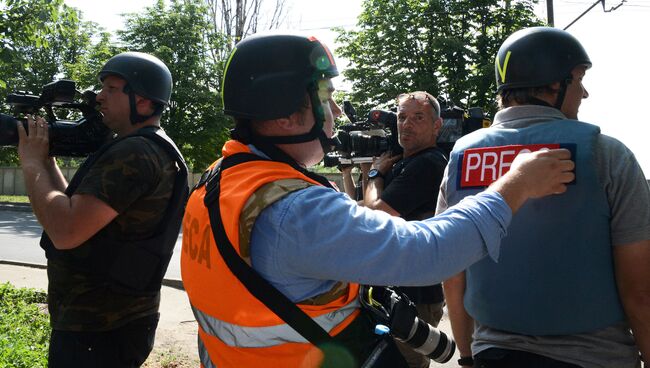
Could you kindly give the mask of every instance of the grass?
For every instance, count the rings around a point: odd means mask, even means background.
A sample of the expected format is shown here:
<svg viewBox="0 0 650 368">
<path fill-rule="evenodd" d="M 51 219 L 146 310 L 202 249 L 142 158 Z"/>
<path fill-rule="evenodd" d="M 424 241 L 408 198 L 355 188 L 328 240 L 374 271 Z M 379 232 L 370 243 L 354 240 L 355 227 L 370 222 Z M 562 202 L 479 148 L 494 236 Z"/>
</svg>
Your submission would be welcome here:
<svg viewBox="0 0 650 368">
<path fill-rule="evenodd" d="M 29 203 L 29 200 L 27 196 L 15 195 L 0 195 L 0 202 L 22 203 Z"/>
<path fill-rule="evenodd" d="M 16 288 L 8 283 L 2 283 L 0 287 L 0 333 L 0 367 L 30 368 L 47 367 L 48 344 L 50 332 L 49 319 L 45 311 L 46 293 L 40 290 L 24 288 Z"/>
<path fill-rule="evenodd" d="M 159 350 L 154 350 L 143 365 L 142 368 L 186 368 L 195 367 L 196 363 L 194 362 L 177 348 L 171 347 Z"/>
</svg>

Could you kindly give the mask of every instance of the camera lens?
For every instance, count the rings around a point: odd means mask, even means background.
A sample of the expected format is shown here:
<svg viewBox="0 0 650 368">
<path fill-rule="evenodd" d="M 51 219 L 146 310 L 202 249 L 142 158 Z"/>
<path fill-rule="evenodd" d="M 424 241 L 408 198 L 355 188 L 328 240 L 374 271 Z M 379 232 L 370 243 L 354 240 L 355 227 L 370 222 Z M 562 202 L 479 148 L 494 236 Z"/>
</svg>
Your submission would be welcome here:
<svg viewBox="0 0 650 368">
<path fill-rule="evenodd" d="M 17 146 L 18 142 L 17 120 L 13 117 L 9 115 L 4 114 L 0 114 L 0 146 Z"/>
<path fill-rule="evenodd" d="M 399 339 L 419 353 L 426 356 L 439 363 L 444 363 L 448 361 L 453 357 L 456 347 L 454 341 L 448 337 L 445 333 L 430 325 L 426 322 L 416 317 L 413 323 L 412 329 L 407 339 Z"/>
</svg>

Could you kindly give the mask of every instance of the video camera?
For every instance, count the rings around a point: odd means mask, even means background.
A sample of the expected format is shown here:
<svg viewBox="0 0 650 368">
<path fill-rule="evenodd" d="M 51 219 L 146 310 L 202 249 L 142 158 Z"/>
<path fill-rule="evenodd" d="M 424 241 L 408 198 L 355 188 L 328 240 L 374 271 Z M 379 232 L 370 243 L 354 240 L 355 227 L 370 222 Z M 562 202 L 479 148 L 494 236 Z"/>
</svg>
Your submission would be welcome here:
<svg viewBox="0 0 650 368">
<path fill-rule="evenodd" d="M 78 92 L 75 87 L 75 81 L 63 79 L 44 85 L 40 96 L 31 95 L 24 92 L 16 92 L 8 95 L 6 101 L 14 110 L 17 115 L 37 113 L 41 109 L 45 110 L 48 126 L 50 147 L 49 156 L 61 156 L 82 157 L 94 152 L 112 136 L 111 132 L 102 122 L 102 114 L 96 110 L 95 92 L 86 91 L 81 94 L 81 102 L 74 102 Z M 18 119 L 8 114 L 0 114 L 0 146 L 16 146 L 18 142 L 17 122 L 21 121 L 27 131 L 27 119 Z M 83 117 L 76 120 L 59 120 L 55 114 L 55 109 L 62 109 L 66 112 L 79 111 Z"/>
<path fill-rule="evenodd" d="M 366 120 L 362 122 L 357 121 L 356 111 L 349 101 L 344 101 L 344 111 L 351 123 L 340 126 L 337 133 L 340 143 L 335 147 L 335 151 L 328 153 L 324 158 L 324 167 L 332 167 L 341 164 L 352 164 L 372 162 L 372 156 L 378 156 L 387 151 L 391 151 L 393 155 L 401 154 L 403 150 L 398 141 L 397 122 L 397 116 L 393 111 L 376 109 L 369 112 Z M 490 120 L 486 118 L 481 108 L 470 108 L 467 112 L 459 107 L 439 97 L 441 108 L 440 116 L 444 120 L 438 136 L 437 145 L 448 155 L 451 151 L 456 141 L 461 137 L 480 128 L 490 126 Z"/>
<path fill-rule="evenodd" d="M 490 126 L 491 122 L 485 115 L 482 109 L 478 107 L 470 108 L 467 112 L 461 108 L 439 97 L 438 100 L 441 106 L 441 115 L 443 123 L 438 135 L 437 146 L 443 150 L 448 156 L 451 151 L 456 141 L 463 136 L 472 132 L 478 129 Z"/>
<path fill-rule="evenodd" d="M 391 151 L 394 155 L 401 154 L 403 150 L 398 141 L 397 124 L 397 116 L 393 111 L 376 109 L 369 112 L 365 121 L 359 122 L 357 118 L 357 114 L 352 104 L 348 101 L 344 101 L 344 111 L 350 122 L 339 127 L 337 134 L 339 142 L 336 146 L 334 151 L 327 154 L 324 158 L 324 167 L 331 167 L 341 164 L 354 164 L 358 163 L 371 162 L 374 156 L 378 156 L 387 151 Z"/>
<path fill-rule="evenodd" d="M 455 341 L 441 331 L 419 318 L 415 304 L 410 301 L 406 295 L 388 287 L 383 287 L 360 285 L 359 294 L 361 303 L 373 316 L 380 326 L 386 327 L 384 332 L 388 332 L 391 336 L 407 345 L 417 352 L 439 363 L 445 363 L 453 357 L 456 347 Z"/>
</svg>

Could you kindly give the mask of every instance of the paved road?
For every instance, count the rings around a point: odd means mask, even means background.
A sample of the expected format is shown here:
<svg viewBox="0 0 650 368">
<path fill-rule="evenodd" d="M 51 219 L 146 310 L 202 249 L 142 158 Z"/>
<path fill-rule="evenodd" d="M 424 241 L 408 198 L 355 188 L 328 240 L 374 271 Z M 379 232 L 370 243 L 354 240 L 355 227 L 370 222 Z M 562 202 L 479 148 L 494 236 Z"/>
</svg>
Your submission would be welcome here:
<svg viewBox="0 0 650 368">
<path fill-rule="evenodd" d="M 39 245 L 39 241 L 42 229 L 32 212 L 20 211 L 9 211 L 0 209 L 0 260 L 15 261 L 46 265 L 46 259 L 43 251 Z M 180 234 L 169 266 L 165 278 L 167 279 L 180 280 L 180 261 L 181 239 Z"/>
</svg>

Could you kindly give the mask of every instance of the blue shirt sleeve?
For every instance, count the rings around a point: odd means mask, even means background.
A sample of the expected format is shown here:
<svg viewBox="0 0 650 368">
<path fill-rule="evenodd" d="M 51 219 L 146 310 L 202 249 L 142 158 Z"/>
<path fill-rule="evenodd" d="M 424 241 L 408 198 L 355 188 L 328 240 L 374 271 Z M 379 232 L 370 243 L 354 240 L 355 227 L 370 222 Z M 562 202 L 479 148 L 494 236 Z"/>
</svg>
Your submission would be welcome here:
<svg viewBox="0 0 650 368">
<path fill-rule="evenodd" d="M 360 206 L 343 194 L 327 188 L 314 186 L 291 194 L 265 209 L 256 220 L 251 238 L 251 260 L 254 269 L 293 301 L 300 301 L 327 291 L 336 281 L 348 281 L 364 284 L 410 286 L 423 286 L 438 283 L 459 272 L 488 254 L 496 260 L 498 256 L 500 239 L 504 236 L 512 215 L 509 207 L 498 193 L 489 191 L 466 199 L 434 218 L 411 222 Z"/>
</svg>

